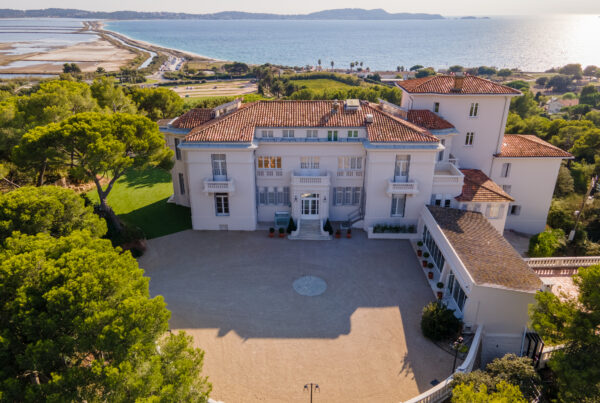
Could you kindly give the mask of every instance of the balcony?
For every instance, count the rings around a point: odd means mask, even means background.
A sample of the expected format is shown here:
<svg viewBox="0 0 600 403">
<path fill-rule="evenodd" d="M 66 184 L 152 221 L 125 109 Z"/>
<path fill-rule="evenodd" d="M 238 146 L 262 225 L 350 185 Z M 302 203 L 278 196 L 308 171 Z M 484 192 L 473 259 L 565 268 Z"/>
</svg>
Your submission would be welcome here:
<svg viewBox="0 0 600 403">
<path fill-rule="evenodd" d="M 414 180 L 406 182 L 394 182 L 391 178 L 388 181 L 387 191 L 388 195 L 401 194 L 417 194 L 419 191 L 418 186 L 418 182 L 414 181 Z"/>
<path fill-rule="evenodd" d="M 233 193 L 235 190 L 234 182 L 233 179 L 223 180 L 219 180 L 205 179 L 204 184 L 203 191 L 206 193 Z"/>
<path fill-rule="evenodd" d="M 283 177 L 283 170 L 281 169 L 257 169 L 256 172 L 257 177 L 264 178 L 279 178 Z"/>
<path fill-rule="evenodd" d="M 434 173 L 433 182 L 434 186 L 437 185 L 454 185 L 459 186 L 462 188 L 464 180 L 464 176 L 457 167 L 453 164 L 449 162 L 443 162 L 436 164 Z"/>
<path fill-rule="evenodd" d="M 316 186 L 329 186 L 331 182 L 330 179 L 330 174 L 316 170 L 305 171 L 300 171 L 293 171 L 291 178 L 291 182 L 292 186 L 305 186 L 309 185 Z"/>
</svg>

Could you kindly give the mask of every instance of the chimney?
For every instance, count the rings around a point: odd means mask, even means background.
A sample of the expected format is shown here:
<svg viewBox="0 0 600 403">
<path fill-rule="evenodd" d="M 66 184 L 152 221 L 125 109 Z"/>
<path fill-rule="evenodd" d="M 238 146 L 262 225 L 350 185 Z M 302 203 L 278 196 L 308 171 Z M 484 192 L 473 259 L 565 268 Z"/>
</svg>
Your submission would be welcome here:
<svg viewBox="0 0 600 403">
<path fill-rule="evenodd" d="M 335 100 L 333 104 L 333 105 L 331 113 L 333 114 L 337 113 L 337 112 L 339 108 L 339 104 L 337 100 Z"/>
<path fill-rule="evenodd" d="M 454 81 L 454 85 L 452 89 L 451 88 L 451 92 L 456 92 L 458 93 L 462 91 L 464 80 L 464 76 L 462 73 L 458 73 L 453 77 Z"/>
</svg>

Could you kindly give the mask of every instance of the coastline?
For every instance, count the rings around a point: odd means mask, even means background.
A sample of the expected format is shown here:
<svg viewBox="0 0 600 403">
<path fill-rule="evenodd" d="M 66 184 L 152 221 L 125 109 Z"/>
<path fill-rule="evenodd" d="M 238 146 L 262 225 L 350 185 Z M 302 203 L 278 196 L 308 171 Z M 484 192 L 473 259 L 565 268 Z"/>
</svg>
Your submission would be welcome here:
<svg viewBox="0 0 600 403">
<path fill-rule="evenodd" d="M 124 41 L 125 42 L 145 49 L 151 51 L 166 53 L 183 56 L 187 59 L 199 59 L 205 61 L 224 62 L 228 62 L 227 60 L 223 60 L 175 48 L 168 48 L 148 42 L 132 38 L 119 32 L 110 30 L 105 28 L 105 23 L 114 20 L 99 20 L 95 21 L 88 21 L 84 22 L 92 32 L 103 33 L 113 36 Z"/>
</svg>

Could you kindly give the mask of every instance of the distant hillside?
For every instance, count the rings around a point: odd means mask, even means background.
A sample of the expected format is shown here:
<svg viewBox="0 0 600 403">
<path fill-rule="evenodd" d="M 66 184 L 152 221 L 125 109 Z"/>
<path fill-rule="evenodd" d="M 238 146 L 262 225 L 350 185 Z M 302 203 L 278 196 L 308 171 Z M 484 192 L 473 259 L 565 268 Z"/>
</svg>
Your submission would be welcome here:
<svg viewBox="0 0 600 403">
<path fill-rule="evenodd" d="M 0 9 L 0 18 L 41 18 L 45 17 L 58 18 L 105 19 L 123 20 L 128 19 L 196 19 L 219 20 L 235 20 L 246 19 L 255 20 L 262 19 L 279 20 L 283 19 L 318 20 L 412 20 L 419 19 L 423 20 L 440 19 L 445 18 L 438 14 L 412 13 L 389 13 L 382 9 L 367 10 L 363 9 L 343 9 L 327 10 L 306 14 L 291 15 L 229 11 L 210 14 L 197 14 L 162 12 L 144 12 L 130 11 L 100 12 L 71 9 L 47 8 L 49 9 L 28 10 Z"/>
</svg>

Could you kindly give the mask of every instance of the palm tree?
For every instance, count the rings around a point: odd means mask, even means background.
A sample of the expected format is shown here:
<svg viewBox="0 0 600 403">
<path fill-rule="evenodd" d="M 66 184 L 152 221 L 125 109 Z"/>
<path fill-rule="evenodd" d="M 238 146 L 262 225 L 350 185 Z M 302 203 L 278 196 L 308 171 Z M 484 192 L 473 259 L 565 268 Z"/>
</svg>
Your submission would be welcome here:
<svg viewBox="0 0 600 403">
<path fill-rule="evenodd" d="M 330 62 L 332 70 L 333 72 L 334 65 L 334 61 L 332 61 Z"/>
<path fill-rule="evenodd" d="M 360 67 L 363 67 L 363 63 L 361 60 L 360 65 Z"/>
<path fill-rule="evenodd" d="M 322 63 L 321 59 L 318 59 L 318 64 L 320 68 Z"/>
<path fill-rule="evenodd" d="M 350 64 L 350 69 L 351 73 L 353 69 L 355 65 L 355 64 L 356 63 L 352 62 Z"/>
</svg>

